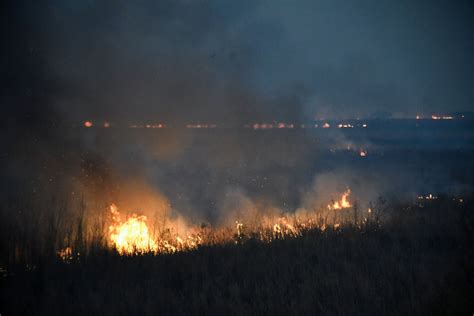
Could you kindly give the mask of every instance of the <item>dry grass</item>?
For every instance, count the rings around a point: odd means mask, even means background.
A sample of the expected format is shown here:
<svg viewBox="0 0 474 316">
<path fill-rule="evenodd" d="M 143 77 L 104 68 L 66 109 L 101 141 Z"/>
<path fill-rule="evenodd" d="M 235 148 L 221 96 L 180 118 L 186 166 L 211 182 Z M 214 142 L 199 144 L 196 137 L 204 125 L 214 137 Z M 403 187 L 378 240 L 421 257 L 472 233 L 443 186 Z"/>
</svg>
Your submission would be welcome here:
<svg viewBox="0 0 474 316">
<path fill-rule="evenodd" d="M 446 197 L 420 207 L 389 202 L 385 206 L 384 213 L 388 218 L 382 223 L 378 219 L 363 225 L 349 225 L 337 230 L 306 229 L 300 237 L 275 240 L 271 243 L 264 243 L 250 236 L 243 242 L 201 247 L 194 251 L 171 255 L 122 257 L 106 247 L 100 219 L 95 226 L 86 222 L 84 212 L 74 212 L 75 216 L 65 220 L 68 207 L 51 200 L 49 208 L 9 205 L 2 209 L 1 228 L 2 303 L 0 309 L 1 314 L 150 314 L 349 314 L 469 314 L 473 312 L 474 282 L 473 274 L 474 253 L 473 249 L 474 227 L 473 199 L 466 199 L 463 204 Z M 68 263 L 59 260 L 55 252 L 68 243 L 82 254 Z"/>
</svg>

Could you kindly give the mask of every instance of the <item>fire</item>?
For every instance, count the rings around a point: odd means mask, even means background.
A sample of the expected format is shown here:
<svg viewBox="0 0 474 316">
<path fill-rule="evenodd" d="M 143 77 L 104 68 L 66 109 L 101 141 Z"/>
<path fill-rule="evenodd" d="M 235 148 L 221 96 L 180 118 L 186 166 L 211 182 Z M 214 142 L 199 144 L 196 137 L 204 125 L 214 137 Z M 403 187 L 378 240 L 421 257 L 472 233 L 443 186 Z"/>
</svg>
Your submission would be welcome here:
<svg viewBox="0 0 474 316">
<path fill-rule="evenodd" d="M 434 114 L 431 116 L 432 120 L 452 120 L 453 118 L 452 116 L 448 115 L 436 115 Z"/>
<path fill-rule="evenodd" d="M 73 259 L 72 252 L 72 248 L 68 246 L 69 247 L 66 247 L 57 251 L 57 255 L 65 262 L 68 262 L 72 260 Z"/>
<path fill-rule="evenodd" d="M 122 215 L 116 205 L 112 203 L 107 209 L 111 217 L 107 233 L 108 246 L 117 251 L 120 255 L 167 254 L 193 250 L 203 245 L 211 245 L 231 243 L 241 244 L 249 239 L 256 239 L 262 242 L 267 243 L 276 240 L 301 236 L 309 229 L 319 229 L 323 232 L 330 227 L 337 229 L 344 225 L 347 219 L 341 217 L 335 218 L 332 223 L 320 215 L 321 210 L 300 208 L 293 213 L 287 213 L 277 208 L 268 211 L 258 215 L 248 222 L 238 218 L 232 222 L 236 225 L 213 227 L 209 225 L 193 225 L 182 218 L 167 218 L 159 224 L 149 225 L 147 216 L 139 214 Z M 352 190 L 348 188 L 339 199 L 326 206 L 330 210 L 340 210 L 352 207 L 349 198 Z M 76 254 L 71 247 L 66 247 L 56 253 L 63 261 L 68 262 L 76 258 Z M 368 213 L 372 213 L 372 209 L 368 208 Z"/>
<path fill-rule="evenodd" d="M 328 205 L 328 209 L 333 210 L 338 210 L 351 207 L 351 205 L 348 199 L 348 196 L 349 198 L 351 192 L 350 189 L 347 189 L 342 195 L 340 200 Z"/>
<path fill-rule="evenodd" d="M 147 217 L 143 215 L 132 214 L 126 221 L 122 221 L 116 205 L 112 204 L 110 207 L 113 223 L 109 228 L 110 236 L 110 241 L 120 254 L 141 254 L 149 252 L 157 252 L 158 248 L 149 231 L 147 224 Z"/>
</svg>

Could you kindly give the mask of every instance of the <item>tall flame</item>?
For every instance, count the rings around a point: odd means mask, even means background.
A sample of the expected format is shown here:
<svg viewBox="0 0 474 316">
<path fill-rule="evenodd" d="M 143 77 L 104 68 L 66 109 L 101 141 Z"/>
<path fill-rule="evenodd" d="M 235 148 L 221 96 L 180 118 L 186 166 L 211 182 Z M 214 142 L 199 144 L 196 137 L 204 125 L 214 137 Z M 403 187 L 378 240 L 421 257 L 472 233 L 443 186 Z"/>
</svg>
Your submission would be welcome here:
<svg viewBox="0 0 474 316">
<path fill-rule="evenodd" d="M 328 209 L 333 210 L 338 210 L 351 207 L 351 205 L 348 199 L 348 196 L 349 198 L 351 192 L 350 189 L 347 189 L 342 195 L 340 200 L 328 205 Z"/>
</svg>

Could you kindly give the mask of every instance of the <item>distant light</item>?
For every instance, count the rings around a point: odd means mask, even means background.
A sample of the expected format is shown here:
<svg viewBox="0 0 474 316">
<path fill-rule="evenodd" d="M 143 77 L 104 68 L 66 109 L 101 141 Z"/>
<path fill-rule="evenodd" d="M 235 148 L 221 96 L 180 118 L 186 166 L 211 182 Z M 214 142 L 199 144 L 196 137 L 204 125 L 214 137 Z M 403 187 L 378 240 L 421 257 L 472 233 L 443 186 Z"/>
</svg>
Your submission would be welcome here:
<svg viewBox="0 0 474 316">
<path fill-rule="evenodd" d="M 109 128 L 110 127 L 110 123 L 106 121 L 105 121 L 103 125 L 104 128 Z"/>
<path fill-rule="evenodd" d="M 322 125 L 322 128 L 330 128 L 330 124 L 326 122 Z"/>
<path fill-rule="evenodd" d="M 437 115 L 433 115 L 430 117 L 434 120 L 452 120 L 453 118 L 452 116 L 446 115 L 441 116 Z"/>
<path fill-rule="evenodd" d="M 85 121 L 84 124 L 85 127 L 89 128 L 93 126 L 93 125 L 92 121 Z"/>
</svg>

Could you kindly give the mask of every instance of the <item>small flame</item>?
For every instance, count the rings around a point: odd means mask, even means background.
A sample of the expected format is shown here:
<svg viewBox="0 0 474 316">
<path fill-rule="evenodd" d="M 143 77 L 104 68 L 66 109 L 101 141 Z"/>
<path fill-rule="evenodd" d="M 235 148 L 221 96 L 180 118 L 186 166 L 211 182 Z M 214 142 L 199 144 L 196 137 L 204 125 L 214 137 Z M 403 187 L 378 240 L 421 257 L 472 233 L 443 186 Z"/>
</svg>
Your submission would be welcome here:
<svg viewBox="0 0 474 316">
<path fill-rule="evenodd" d="M 69 262 L 73 259 L 72 252 L 72 248 L 69 246 L 59 250 L 57 253 L 61 260 L 65 262 Z"/>
<path fill-rule="evenodd" d="M 328 209 L 333 210 L 338 210 L 351 207 L 351 205 L 348 199 L 348 196 L 349 198 L 351 192 L 350 189 L 347 189 L 342 195 L 340 200 L 328 205 Z"/>
</svg>

